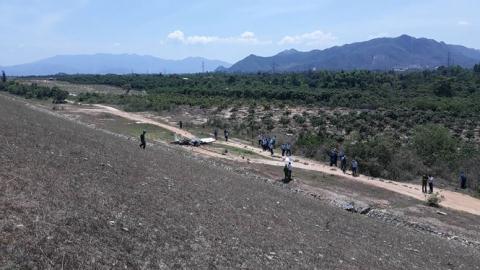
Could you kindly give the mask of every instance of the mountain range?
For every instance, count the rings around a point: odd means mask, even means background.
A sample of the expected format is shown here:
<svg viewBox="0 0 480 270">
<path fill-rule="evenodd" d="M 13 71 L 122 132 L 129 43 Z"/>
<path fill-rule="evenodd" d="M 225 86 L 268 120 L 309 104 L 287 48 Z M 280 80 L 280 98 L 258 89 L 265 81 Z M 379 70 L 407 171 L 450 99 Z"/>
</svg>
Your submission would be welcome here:
<svg viewBox="0 0 480 270">
<path fill-rule="evenodd" d="M 227 62 L 216 60 L 212 60 L 199 57 L 191 57 L 180 60 L 167 60 L 147 55 L 125 54 L 95 54 L 91 55 L 59 55 L 34 62 L 25 64 L 4 67 L 0 67 L 0 69 L 5 71 L 8 75 L 16 76 L 39 75 L 50 75 L 59 73 L 74 74 L 117 74 L 140 73 L 198 73 L 204 71 L 213 71 L 220 66 L 231 66 Z"/>
<path fill-rule="evenodd" d="M 273 56 L 267 57 L 258 56 L 252 54 L 232 65 L 226 62 L 198 57 L 191 57 L 180 60 L 167 60 L 147 55 L 125 54 L 62 55 L 52 57 L 30 63 L 20 65 L 1 67 L 8 75 L 16 76 L 35 75 L 50 75 L 59 73 L 76 74 L 96 74 L 161 73 L 198 73 L 204 71 L 212 71 L 232 73 L 279 72 L 297 72 L 313 70 L 386 70 L 428 69 L 449 65 L 458 65 L 469 68 L 480 62 L 480 50 L 473 49 L 458 45 L 452 45 L 425 38 L 417 38 L 405 35 L 394 38 L 378 38 L 367 41 L 332 47 L 327 49 L 303 52 L 292 49 L 283 51 Z"/>
<path fill-rule="evenodd" d="M 301 52 L 293 49 L 284 51 L 271 57 L 264 57 L 251 55 L 234 64 L 229 68 L 221 67 L 216 71 L 249 73 L 256 72 L 292 72 L 312 70 L 354 70 L 361 69 L 365 70 L 420 69 L 427 69 L 454 64 L 464 67 L 471 67 L 480 62 L 480 50 L 467 48 L 459 45 L 452 45 L 425 38 L 415 38 L 407 35 L 403 35 L 395 38 L 378 38 L 367 41 L 332 47 L 324 50 L 314 50 L 306 52 Z"/>
</svg>

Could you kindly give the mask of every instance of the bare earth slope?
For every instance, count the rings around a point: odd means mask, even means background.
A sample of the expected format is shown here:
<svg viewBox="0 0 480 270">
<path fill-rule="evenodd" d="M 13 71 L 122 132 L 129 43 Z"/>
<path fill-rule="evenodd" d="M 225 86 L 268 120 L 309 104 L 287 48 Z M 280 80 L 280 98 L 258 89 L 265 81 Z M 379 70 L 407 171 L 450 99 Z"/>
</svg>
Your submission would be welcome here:
<svg viewBox="0 0 480 270">
<path fill-rule="evenodd" d="M 137 143 L 30 109 L 21 102 L 13 101 L 0 96 L 0 264 L 3 268 L 112 269 L 179 269 L 238 268 L 261 269 L 409 269 L 478 269 L 480 264 L 480 252 L 476 249 L 402 228 L 391 227 L 360 215 L 354 215 L 323 203 L 236 172 L 222 163 L 190 157 L 187 153 L 168 148 L 147 148 L 146 152 L 139 149 Z"/>
</svg>

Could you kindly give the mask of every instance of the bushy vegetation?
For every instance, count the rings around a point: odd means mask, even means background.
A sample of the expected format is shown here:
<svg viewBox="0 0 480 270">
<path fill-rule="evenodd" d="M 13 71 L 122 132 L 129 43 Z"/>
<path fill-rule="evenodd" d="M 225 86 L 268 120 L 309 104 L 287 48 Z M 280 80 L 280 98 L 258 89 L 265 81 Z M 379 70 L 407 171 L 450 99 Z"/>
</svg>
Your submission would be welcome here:
<svg viewBox="0 0 480 270">
<path fill-rule="evenodd" d="M 61 88 L 55 87 L 52 88 L 39 86 L 36 84 L 23 84 L 11 81 L 11 82 L 0 83 L 0 91 L 5 91 L 10 93 L 16 95 L 22 96 L 26 98 L 47 99 L 52 98 L 54 103 L 61 103 L 65 101 L 69 94 L 68 92 L 60 89 Z"/>
<path fill-rule="evenodd" d="M 143 90 L 152 95 L 160 94 L 179 95 L 195 98 L 211 98 L 209 106 L 215 106 L 224 99 L 263 100 L 270 102 L 275 101 L 290 104 L 300 104 L 367 109 L 389 108 L 456 112 L 460 114 L 480 113 L 480 106 L 473 106 L 480 101 L 480 77 L 478 72 L 456 67 L 427 71 L 402 73 L 361 71 L 343 72 L 333 72 L 325 71 L 296 74 L 269 74 L 265 73 L 236 75 L 221 74 L 173 75 L 71 75 L 57 76 L 57 79 L 73 83 L 92 84 L 104 84 L 122 87 L 127 86 L 137 90 Z"/>
<path fill-rule="evenodd" d="M 27 84 L 15 82 L 11 81 L 11 82 L 0 83 L 0 91 L 5 91 L 15 95 L 22 96 L 26 98 L 47 99 L 52 98 L 54 103 L 63 103 L 68 96 L 68 92 L 61 89 L 57 87 L 51 87 L 53 88 L 40 86 L 34 83 L 32 84 Z"/>
<path fill-rule="evenodd" d="M 445 198 L 442 196 L 437 192 L 434 193 L 431 194 L 430 193 L 426 199 L 426 204 L 429 206 L 439 208 L 440 206 L 441 201 Z"/>
</svg>

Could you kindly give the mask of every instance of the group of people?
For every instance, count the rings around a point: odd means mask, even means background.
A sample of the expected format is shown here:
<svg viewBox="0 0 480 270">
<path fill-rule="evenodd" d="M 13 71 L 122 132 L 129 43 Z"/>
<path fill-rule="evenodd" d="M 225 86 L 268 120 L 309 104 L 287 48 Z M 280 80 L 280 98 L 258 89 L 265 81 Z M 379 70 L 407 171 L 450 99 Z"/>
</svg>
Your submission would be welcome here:
<svg viewBox="0 0 480 270">
<path fill-rule="evenodd" d="M 422 192 L 425 193 L 429 193 L 429 194 L 433 193 L 433 191 L 434 177 L 430 174 L 424 174 L 422 177 Z M 427 187 L 428 184 L 428 189 Z"/>
<path fill-rule="evenodd" d="M 229 131 L 226 129 L 224 129 L 224 135 L 225 141 L 229 142 L 228 141 L 229 137 Z M 214 139 L 217 140 L 218 140 L 218 129 L 214 129 L 213 136 L 214 134 Z"/>
<path fill-rule="evenodd" d="M 292 155 L 291 148 L 291 144 L 287 142 L 281 145 L 282 157 L 284 157 L 285 164 L 284 169 L 284 182 L 289 183 L 292 179 L 292 175 L 293 165 L 290 156 Z M 330 166 L 338 167 L 338 160 L 340 160 L 340 167 L 344 174 L 346 173 L 347 167 L 347 156 L 343 150 L 339 151 L 335 148 L 328 152 L 330 159 Z M 259 139 L 258 144 L 262 147 L 263 151 L 269 151 L 273 157 L 276 140 L 276 136 L 271 137 L 261 134 L 263 135 L 259 135 Z M 424 174 L 422 177 L 422 193 L 429 194 L 433 193 L 434 177 L 430 174 Z M 467 189 L 467 178 L 463 170 L 460 174 L 460 189 Z M 353 176 L 358 176 L 358 163 L 356 159 L 351 159 L 351 170 Z M 144 129 L 140 136 L 140 148 L 145 149 L 146 147 L 146 142 L 145 138 L 146 132 Z M 229 134 L 228 130 L 224 128 L 224 133 L 225 141 L 228 142 Z M 216 141 L 218 138 L 218 129 L 214 129 L 214 135 Z M 180 120 L 179 124 L 180 128 L 183 128 L 183 124 Z"/>
<path fill-rule="evenodd" d="M 328 154 L 330 158 L 330 166 L 334 166 L 337 167 L 338 165 L 338 159 L 340 159 L 340 167 L 344 174 L 345 172 L 346 174 L 347 166 L 347 157 L 344 151 L 342 150 L 341 149 L 339 153 L 336 148 L 333 148 Z M 356 159 L 352 159 L 351 163 L 351 167 L 352 175 L 354 176 L 358 176 L 358 162 Z"/>
<path fill-rule="evenodd" d="M 434 177 L 433 178 L 432 174 L 424 174 L 422 177 L 422 193 L 429 194 L 433 193 Z M 460 174 L 459 181 L 460 179 L 460 188 L 462 189 L 466 189 L 467 187 L 467 178 L 464 172 L 462 171 Z"/>
<path fill-rule="evenodd" d="M 259 146 L 261 146 L 264 152 L 265 151 L 269 151 L 273 157 L 274 153 L 274 149 L 276 144 L 276 136 L 270 137 L 263 134 L 261 135 L 259 135 L 258 140 Z"/>
<path fill-rule="evenodd" d="M 285 143 L 281 145 L 282 157 L 287 156 L 291 156 L 292 154 L 291 149 L 291 145 L 288 141 L 287 143 Z"/>
</svg>

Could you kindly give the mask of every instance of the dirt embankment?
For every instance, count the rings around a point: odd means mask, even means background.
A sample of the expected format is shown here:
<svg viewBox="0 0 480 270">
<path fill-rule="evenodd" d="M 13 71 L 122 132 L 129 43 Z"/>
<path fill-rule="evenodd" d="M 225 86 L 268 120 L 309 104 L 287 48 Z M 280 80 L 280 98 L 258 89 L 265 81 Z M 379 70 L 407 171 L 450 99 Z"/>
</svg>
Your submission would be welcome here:
<svg viewBox="0 0 480 270">
<path fill-rule="evenodd" d="M 0 264 L 6 268 L 70 269 L 127 268 L 135 269 L 228 268 L 267 269 L 306 269 L 310 268 L 335 269 L 480 269 L 479 251 L 459 244 L 402 228 L 385 226 L 365 217 L 351 214 L 323 203 L 259 181 L 255 176 L 237 173 L 220 161 L 198 158 L 168 147 L 152 147 L 145 151 L 139 149 L 137 143 L 27 108 L 24 104 L 0 97 L 0 155 L 2 162 L 0 169 L 0 212 Z"/>
</svg>

